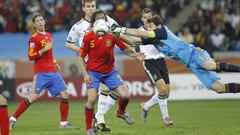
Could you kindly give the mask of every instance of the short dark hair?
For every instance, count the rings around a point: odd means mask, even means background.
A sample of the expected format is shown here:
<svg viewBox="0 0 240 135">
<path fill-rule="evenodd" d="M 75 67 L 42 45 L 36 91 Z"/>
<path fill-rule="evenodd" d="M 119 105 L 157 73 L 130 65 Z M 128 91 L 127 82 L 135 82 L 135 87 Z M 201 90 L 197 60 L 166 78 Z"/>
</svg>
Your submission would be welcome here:
<svg viewBox="0 0 240 135">
<path fill-rule="evenodd" d="M 96 18 L 99 14 L 103 14 L 105 17 L 105 21 L 107 21 L 107 15 L 105 11 L 101 10 L 97 10 L 92 14 L 91 19 L 91 28 L 96 20 Z"/>
<path fill-rule="evenodd" d="M 33 16 L 32 21 L 34 23 L 36 18 L 38 17 L 42 17 L 42 15 L 38 14 L 37 14 Z"/>
<path fill-rule="evenodd" d="M 164 24 L 163 20 L 159 15 L 155 15 L 151 17 L 152 18 L 147 19 L 147 23 L 153 23 L 157 26 L 161 24 L 162 26 Z"/>
<path fill-rule="evenodd" d="M 82 7 L 84 7 L 86 2 L 90 2 L 94 1 L 96 4 L 96 0 L 82 0 Z"/>
<path fill-rule="evenodd" d="M 141 18 L 143 15 L 144 14 L 151 13 L 153 16 L 153 11 L 152 10 L 148 8 L 144 8 L 141 13 Z"/>
</svg>

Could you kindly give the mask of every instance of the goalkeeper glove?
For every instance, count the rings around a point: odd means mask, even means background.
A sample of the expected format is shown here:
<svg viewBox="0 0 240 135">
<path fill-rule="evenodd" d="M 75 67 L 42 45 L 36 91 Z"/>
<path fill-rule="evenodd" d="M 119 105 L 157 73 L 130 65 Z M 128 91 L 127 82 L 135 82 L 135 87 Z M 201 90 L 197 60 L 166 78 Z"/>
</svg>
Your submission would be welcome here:
<svg viewBox="0 0 240 135">
<path fill-rule="evenodd" d="M 114 24 L 111 26 L 111 31 L 114 33 L 121 33 L 125 34 L 127 29 L 126 27 L 122 27 L 118 25 Z"/>
</svg>

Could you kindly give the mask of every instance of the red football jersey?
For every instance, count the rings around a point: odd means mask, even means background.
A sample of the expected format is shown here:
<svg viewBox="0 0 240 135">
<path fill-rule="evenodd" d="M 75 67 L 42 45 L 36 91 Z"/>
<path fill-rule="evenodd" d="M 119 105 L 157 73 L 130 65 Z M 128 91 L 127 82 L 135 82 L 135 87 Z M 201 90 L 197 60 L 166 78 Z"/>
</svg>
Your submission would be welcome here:
<svg viewBox="0 0 240 135">
<path fill-rule="evenodd" d="M 57 70 L 56 66 L 55 65 L 53 56 L 52 49 L 51 49 L 46 52 L 41 56 L 39 54 L 39 50 L 40 50 L 45 47 L 48 42 L 53 42 L 51 34 L 47 32 L 44 34 L 35 32 L 31 37 L 29 40 L 28 45 L 28 56 L 29 60 L 34 60 L 34 74 L 42 72 L 56 72 Z"/>
<path fill-rule="evenodd" d="M 91 31 L 85 35 L 83 39 L 83 45 L 80 49 L 80 56 L 85 57 L 87 54 L 88 56 L 87 66 L 87 70 L 90 70 L 105 74 L 111 72 L 114 68 L 114 48 L 115 44 L 122 50 L 126 49 L 126 45 L 119 39 L 113 35 L 109 34 L 106 34 L 102 36 L 99 36 L 92 31 Z"/>
</svg>

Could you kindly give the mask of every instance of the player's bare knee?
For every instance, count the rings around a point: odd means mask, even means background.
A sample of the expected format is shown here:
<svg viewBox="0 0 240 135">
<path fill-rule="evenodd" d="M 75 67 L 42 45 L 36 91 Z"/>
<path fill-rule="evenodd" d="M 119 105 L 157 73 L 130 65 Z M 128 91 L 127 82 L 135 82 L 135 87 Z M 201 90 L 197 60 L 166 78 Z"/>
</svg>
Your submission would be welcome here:
<svg viewBox="0 0 240 135">
<path fill-rule="evenodd" d="M 95 104 L 97 99 L 95 98 L 88 98 L 87 105 L 89 107 L 94 107 Z"/>
<path fill-rule="evenodd" d="M 161 79 L 157 81 L 156 84 L 157 89 L 159 94 L 164 96 L 168 96 L 169 94 L 169 92 L 168 87 L 163 79 Z"/>
<path fill-rule="evenodd" d="M 214 83 L 211 88 L 216 92 L 220 94 L 223 93 L 227 92 L 226 91 L 225 85 L 221 83 L 218 81 Z"/>
<path fill-rule="evenodd" d="M 31 97 L 28 97 L 28 101 L 31 103 L 32 103 L 38 99 L 39 98 L 39 94 L 33 93 L 29 96 Z"/>
<path fill-rule="evenodd" d="M 115 91 L 116 92 L 117 92 L 119 96 L 123 99 L 125 99 L 129 98 L 129 94 L 128 89 L 124 86 L 126 85 L 122 85 L 118 87 L 117 87 Z"/>
<path fill-rule="evenodd" d="M 69 92 L 68 94 L 67 90 L 64 91 L 60 93 L 60 97 L 64 99 L 69 99 Z"/>
<path fill-rule="evenodd" d="M 0 105 L 7 105 L 7 100 L 4 98 L 0 96 Z"/>
<path fill-rule="evenodd" d="M 123 99 L 128 99 L 129 98 L 129 94 L 126 94 L 120 97 Z"/>
<path fill-rule="evenodd" d="M 212 70 L 216 70 L 217 66 L 215 61 L 207 61 L 206 63 L 205 61 L 204 67 L 205 69 Z"/>
</svg>

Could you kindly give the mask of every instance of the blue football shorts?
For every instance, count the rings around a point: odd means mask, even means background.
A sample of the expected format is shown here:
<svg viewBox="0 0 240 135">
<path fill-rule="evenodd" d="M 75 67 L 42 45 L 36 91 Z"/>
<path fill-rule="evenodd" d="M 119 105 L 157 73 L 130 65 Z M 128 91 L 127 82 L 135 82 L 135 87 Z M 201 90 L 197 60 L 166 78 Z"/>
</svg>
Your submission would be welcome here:
<svg viewBox="0 0 240 135">
<path fill-rule="evenodd" d="M 110 91 L 115 89 L 120 86 L 123 85 L 123 81 L 120 75 L 119 76 L 117 72 L 115 69 L 109 73 L 105 74 L 99 73 L 100 72 L 90 71 L 89 69 L 88 73 L 91 77 L 93 81 L 92 83 L 86 86 L 88 88 L 86 89 L 95 88 L 97 91 L 99 88 L 100 82 L 101 82 L 105 85 L 110 89 Z"/>
<path fill-rule="evenodd" d="M 45 73 L 40 73 L 36 74 L 35 92 L 36 94 L 40 94 L 43 90 L 47 88 L 49 92 L 50 92 L 52 96 L 57 96 L 63 91 L 67 90 L 66 84 L 65 83 L 61 75 L 59 74 L 61 73 L 55 72 L 49 72 Z"/>
</svg>

